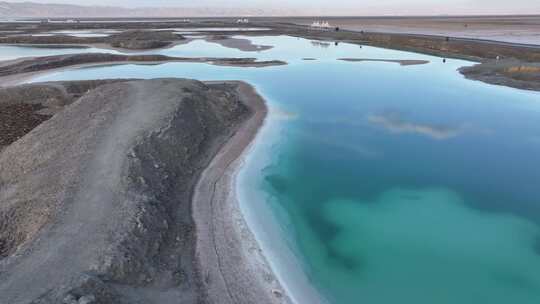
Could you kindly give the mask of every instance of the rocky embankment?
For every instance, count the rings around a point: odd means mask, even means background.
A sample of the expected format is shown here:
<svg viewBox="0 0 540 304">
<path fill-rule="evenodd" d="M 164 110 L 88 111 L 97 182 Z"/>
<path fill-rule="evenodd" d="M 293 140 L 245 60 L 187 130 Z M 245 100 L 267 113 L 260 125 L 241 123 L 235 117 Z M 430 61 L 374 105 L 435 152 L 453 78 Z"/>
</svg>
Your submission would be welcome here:
<svg viewBox="0 0 540 304">
<path fill-rule="evenodd" d="M 0 151 L 4 147 L 14 142 L 29 132 L 43 122 L 47 120 L 90 90 L 107 83 L 119 82 L 123 80 L 94 80 L 90 81 L 66 82 L 55 82 L 23 85 L 12 87 L 0 88 Z M 0 243 L 0 256 L 6 255 Z"/>
<path fill-rule="evenodd" d="M 206 84 L 197 81 L 177 79 L 141 80 L 39 84 L 0 91 L 14 105 L 22 96 L 45 109 L 50 118 L 5 148 L 0 155 L 0 303 L 207 303 L 205 274 L 207 265 L 197 265 L 195 256 L 195 235 L 190 202 L 193 190 L 200 174 L 220 148 L 253 113 L 234 83 Z"/>
<path fill-rule="evenodd" d="M 518 60 L 495 60 L 487 61 L 468 67 L 463 67 L 459 69 L 460 73 L 469 79 L 477 80 L 492 84 L 507 86 L 520 89 L 540 91 L 540 62 L 532 63 L 525 63 Z"/>
</svg>

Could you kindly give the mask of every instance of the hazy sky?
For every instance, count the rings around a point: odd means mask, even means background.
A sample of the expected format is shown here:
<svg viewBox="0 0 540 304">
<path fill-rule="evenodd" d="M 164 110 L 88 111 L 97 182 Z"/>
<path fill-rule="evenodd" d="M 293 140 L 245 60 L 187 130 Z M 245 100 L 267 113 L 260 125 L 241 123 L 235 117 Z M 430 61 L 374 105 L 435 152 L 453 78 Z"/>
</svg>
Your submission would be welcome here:
<svg viewBox="0 0 540 304">
<path fill-rule="evenodd" d="M 341 9 L 348 8 L 353 9 L 356 14 L 368 15 L 397 14 L 486 14 L 492 13 L 497 14 L 540 14 L 540 0 L 288 0 L 199 0 L 195 1 L 191 0 L 89 0 L 82 1 L 78 0 L 6 0 L 10 2 L 22 2 L 27 1 L 45 3 L 69 3 L 73 4 L 119 6 L 129 7 L 154 6 L 188 6 L 192 7 L 203 6 L 266 8 L 272 7 L 289 8 L 296 8 L 309 6 L 319 8 L 337 8 Z"/>
</svg>

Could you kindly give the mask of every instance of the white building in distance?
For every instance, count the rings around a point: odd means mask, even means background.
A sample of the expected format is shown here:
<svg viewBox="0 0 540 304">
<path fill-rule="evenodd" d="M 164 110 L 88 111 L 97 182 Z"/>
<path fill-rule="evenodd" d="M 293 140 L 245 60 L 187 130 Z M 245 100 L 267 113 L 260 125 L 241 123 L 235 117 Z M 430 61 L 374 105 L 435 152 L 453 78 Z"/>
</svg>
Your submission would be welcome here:
<svg viewBox="0 0 540 304">
<path fill-rule="evenodd" d="M 312 28 L 325 29 L 330 29 L 331 27 L 331 26 L 328 21 L 314 21 L 311 25 Z"/>
</svg>

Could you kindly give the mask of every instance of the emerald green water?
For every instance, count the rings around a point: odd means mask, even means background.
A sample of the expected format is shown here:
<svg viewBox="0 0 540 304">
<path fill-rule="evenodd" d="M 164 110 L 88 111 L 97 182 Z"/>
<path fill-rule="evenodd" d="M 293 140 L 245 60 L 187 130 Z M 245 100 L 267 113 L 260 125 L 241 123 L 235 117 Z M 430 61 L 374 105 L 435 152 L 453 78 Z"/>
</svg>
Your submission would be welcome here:
<svg viewBox="0 0 540 304">
<path fill-rule="evenodd" d="M 252 83 L 270 104 L 271 114 L 248 155 L 238 177 L 237 188 L 243 211 L 276 272 L 297 303 L 325 302 L 351 304 L 430 303 L 502 303 L 537 304 L 540 298 L 540 94 L 484 84 L 464 79 L 455 69 L 473 63 L 455 60 L 443 63 L 441 58 L 417 54 L 344 44 L 321 46 L 302 39 L 281 37 L 254 37 L 255 43 L 275 45 L 275 49 L 253 54 L 201 42 L 161 51 L 166 54 L 188 56 L 239 56 L 286 60 L 290 65 L 256 69 L 173 63 L 151 66 L 123 65 L 65 71 L 40 77 L 34 81 L 66 79 L 186 77 L 204 80 L 239 79 Z M 404 67 L 394 63 L 376 62 L 351 63 L 335 60 L 341 57 L 384 59 L 426 59 L 430 64 Z M 302 57 L 314 57 L 317 61 L 302 61 Z"/>
<path fill-rule="evenodd" d="M 320 274 L 326 278 L 338 278 L 343 285 L 335 287 L 352 299 L 358 292 L 368 303 L 377 302 L 391 303 L 403 299 L 413 299 L 417 302 L 455 303 L 458 298 L 459 302 L 476 303 L 492 302 L 521 303 L 531 303 L 538 298 L 538 283 L 540 279 L 540 272 L 531 272 L 530 266 L 538 265 L 538 256 L 530 247 L 538 233 L 538 227 L 517 218 L 498 216 L 487 216 L 481 212 L 470 210 L 458 194 L 447 189 L 406 190 L 397 188 L 386 191 L 373 201 L 335 199 L 325 203 L 322 212 L 323 220 L 336 227 L 337 231 L 328 242 L 326 248 L 311 248 L 323 254 L 315 259 L 326 264 L 337 263 L 337 270 L 330 266 Z M 423 278 L 421 287 L 411 278 Z M 387 293 L 381 293 L 389 286 L 397 286 Z M 336 259 L 329 258 L 329 253 L 335 254 Z"/>
</svg>

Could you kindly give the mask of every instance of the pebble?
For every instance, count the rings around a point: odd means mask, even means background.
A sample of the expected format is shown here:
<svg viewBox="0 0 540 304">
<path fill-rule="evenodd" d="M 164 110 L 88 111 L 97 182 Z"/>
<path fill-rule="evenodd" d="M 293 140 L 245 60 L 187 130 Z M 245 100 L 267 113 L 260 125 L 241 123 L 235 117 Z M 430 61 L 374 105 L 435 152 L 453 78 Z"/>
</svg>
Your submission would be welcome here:
<svg viewBox="0 0 540 304">
<path fill-rule="evenodd" d="M 273 288 L 272 292 L 276 297 L 281 298 L 282 296 L 282 292 L 280 290 L 274 289 Z"/>
<path fill-rule="evenodd" d="M 78 303 L 74 296 L 70 294 L 68 294 L 65 298 L 64 296 L 63 303 L 66 304 L 76 304 Z"/>
<path fill-rule="evenodd" d="M 86 295 L 79 298 L 78 303 L 79 304 L 90 304 L 95 303 L 96 300 L 94 295 Z"/>
</svg>

